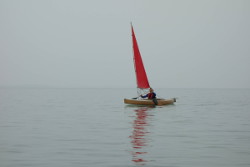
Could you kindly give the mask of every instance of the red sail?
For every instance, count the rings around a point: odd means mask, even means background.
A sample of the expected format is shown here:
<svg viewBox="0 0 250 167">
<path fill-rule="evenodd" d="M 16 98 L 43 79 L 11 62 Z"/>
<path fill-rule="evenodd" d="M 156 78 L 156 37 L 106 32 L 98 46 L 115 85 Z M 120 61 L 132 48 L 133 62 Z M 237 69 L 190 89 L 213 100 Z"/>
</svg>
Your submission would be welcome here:
<svg viewBox="0 0 250 167">
<path fill-rule="evenodd" d="M 140 88 L 144 89 L 146 88 L 150 88 L 146 73 L 141 56 L 138 46 L 136 38 L 134 32 L 133 27 L 131 24 L 132 34 L 133 47 L 134 55 L 134 66 L 136 75 L 137 83 L 137 87 Z"/>
</svg>

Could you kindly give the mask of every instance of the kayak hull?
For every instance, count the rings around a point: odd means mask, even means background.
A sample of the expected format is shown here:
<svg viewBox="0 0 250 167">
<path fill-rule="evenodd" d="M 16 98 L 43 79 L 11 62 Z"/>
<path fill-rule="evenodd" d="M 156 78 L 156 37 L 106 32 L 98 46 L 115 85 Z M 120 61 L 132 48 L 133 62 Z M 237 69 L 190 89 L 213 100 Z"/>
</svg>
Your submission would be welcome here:
<svg viewBox="0 0 250 167">
<path fill-rule="evenodd" d="M 124 101 L 125 104 L 140 105 L 154 105 L 156 104 L 152 101 L 154 100 L 148 99 L 129 99 L 125 98 Z M 176 99 L 174 98 L 170 99 L 157 99 L 158 104 L 156 105 L 165 105 L 174 104 L 175 101 L 176 103 Z"/>
</svg>

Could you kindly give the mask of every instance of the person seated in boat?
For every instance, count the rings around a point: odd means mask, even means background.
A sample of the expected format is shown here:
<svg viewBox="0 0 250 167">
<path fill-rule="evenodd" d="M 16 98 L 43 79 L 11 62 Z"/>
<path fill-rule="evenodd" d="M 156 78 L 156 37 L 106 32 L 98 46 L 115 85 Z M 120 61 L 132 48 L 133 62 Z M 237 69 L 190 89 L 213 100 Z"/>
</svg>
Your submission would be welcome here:
<svg viewBox="0 0 250 167">
<path fill-rule="evenodd" d="M 155 99 L 156 98 L 156 94 L 152 88 L 151 87 L 149 91 L 151 91 L 147 94 L 143 96 L 142 94 L 141 97 L 144 98 L 148 97 L 148 99 Z"/>
</svg>

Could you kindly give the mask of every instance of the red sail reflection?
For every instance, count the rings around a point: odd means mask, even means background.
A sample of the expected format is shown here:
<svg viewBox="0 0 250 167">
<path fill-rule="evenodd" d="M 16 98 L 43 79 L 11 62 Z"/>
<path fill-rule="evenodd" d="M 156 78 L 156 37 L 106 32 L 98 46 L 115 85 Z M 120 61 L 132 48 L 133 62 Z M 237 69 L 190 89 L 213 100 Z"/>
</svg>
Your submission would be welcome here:
<svg viewBox="0 0 250 167">
<path fill-rule="evenodd" d="M 135 110 L 136 114 L 136 117 L 134 121 L 133 122 L 133 131 L 131 136 L 129 137 L 132 139 L 131 142 L 133 149 L 132 154 L 133 158 L 132 161 L 139 165 L 146 165 L 144 164 L 148 161 L 144 159 L 143 156 L 149 152 L 145 151 L 147 144 L 148 146 L 148 141 L 146 137 L 147 134 L 150 133 L 147 129 L 148 124 L 149 125 L 147 121 L 147 117 L 150 115 L 147 112 L 148 108 L 147 107 L 143 107 Z"/>
</svg>

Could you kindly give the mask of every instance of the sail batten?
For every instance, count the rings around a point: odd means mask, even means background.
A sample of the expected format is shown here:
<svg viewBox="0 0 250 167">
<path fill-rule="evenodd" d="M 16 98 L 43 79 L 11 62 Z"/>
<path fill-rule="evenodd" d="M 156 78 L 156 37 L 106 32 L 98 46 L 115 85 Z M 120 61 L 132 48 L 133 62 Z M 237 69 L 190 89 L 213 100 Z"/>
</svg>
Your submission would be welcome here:
<svg viewBox="0 0 250 167">
<path fill-rule="evenodd" d="M 143 63 L 139 49 L 135 35 L 132 24 L 131 26 L 132 36 L 133 47 L 134 57 L 134 65 L 136 76 L 137 83 L 137 87 L 142 89 L 146 89 L 150 87 L 147 76 Z"/>
</svg>

